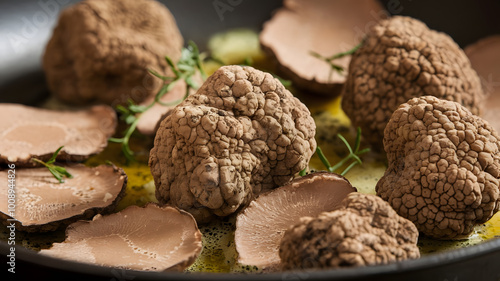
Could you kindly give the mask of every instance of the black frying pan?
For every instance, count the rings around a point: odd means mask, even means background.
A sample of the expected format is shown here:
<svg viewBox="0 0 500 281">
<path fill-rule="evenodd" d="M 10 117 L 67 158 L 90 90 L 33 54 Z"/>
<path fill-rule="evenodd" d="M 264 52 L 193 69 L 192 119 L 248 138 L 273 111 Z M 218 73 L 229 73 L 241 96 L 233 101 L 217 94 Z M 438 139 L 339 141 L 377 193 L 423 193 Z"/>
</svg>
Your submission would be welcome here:
<svg viewBox="0 0 500 281">
<path fill-rule="evenodd" d="M 190 280 L 396 280 L 435 280 L 444 281 L 485 280 L 500 281 L 500 239 L 494 239 L 485 243 L 467 248 L 429 255 L 422 258 L 388 265 L 349 269 L 252 275 L 218 274 L 196 274 L 141 272 L 102 267 L 60 260 L 39 255 L 35 252 L 20 247 L 16 248 L 16 274 L 7 273 L 7 256 L 10 246 L 0 241 L 1 280 L 8 278 L 20 280 Z M 48 94 L 40 64 L 40 58 L 57 18 L 57 13 L 64 7 L 78 1 L 72 0 L 0 0 L 0 102 L 11 102 L 34 104 L 44 99 Z M 467 1 L 397 0 L 382 0 L 391 13 L 411 16 L 422 20 L 432 28 L 448 33 L 463 47 L 485 36 L 500 33 L 500 1 L 494 0 Z M 163 0 L 176 18 L 185 39 L 192 39 L 203 49 L 210 35 L 216 32 L 238 27 L 245 27 L 259 30 L 263 22 L 271 16 L 273 10 L 281 5 L 281 0 Z"/>
</svg>

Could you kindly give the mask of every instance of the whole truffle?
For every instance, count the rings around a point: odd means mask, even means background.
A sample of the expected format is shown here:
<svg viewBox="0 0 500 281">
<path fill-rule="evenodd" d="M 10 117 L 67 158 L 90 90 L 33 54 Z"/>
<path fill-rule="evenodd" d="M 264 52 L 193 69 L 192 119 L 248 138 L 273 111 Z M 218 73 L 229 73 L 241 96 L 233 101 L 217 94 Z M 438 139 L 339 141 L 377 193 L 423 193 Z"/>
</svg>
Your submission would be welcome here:
<svg viewBox="0 0 500 281">
<path fill-rule="evenodd" d="M 168 56 L 175 61 L 179 59 L 183 43 L 183 39 L 176 25 L 175 20 L 166 7 L 156 1 L 144 0 L 84 0 L 63 11 L 43 56 L 43 66 L 50 91 L 62 101 L 73 104 L 100 103 L 113 104 L 124 103 L 129 99 L 139 102 L 156 93 L 162 82 L 148 74 L 148 69 L 153 69 L 161 73 L 167 71 L 167 65 L 164 57 Z"/>
<path fill-rule="evenodd" d="M 377 194 L 389 203 L 402 216 L 414 222 L 419 230 L 429 236 L 437 238 L 453 238 L 471 233 L 475 224 L 483 223 L 490 219 L 498 210 L 500 206 L 499 186 L 500 168 L 499 136 L 495 130 L 485 121 L 456 102 L 442 100 L 429 96 L 415 98 L 400 106 L 394 113 L 385 129 L 384 146 L 389 162 L 388 168 L 376 187 Z"/>
<path fill-rule="evenodd" d="M 343 93 L 342 107 L 351 120 L 354 126 L 361 127 L 364 138 L 376 148 L 382 148 L 382 141 L 384 134 L 384 129 L 392 114 L 398 106 L 412 98 L 428 95 L 435 96 L 442 99 L 458 102 L 476 114 L 481 112 L 483 94 L 479 77 L 471 67 L 470 62 L 462 50 L 448 35 L 429 29 L 423 22 L 407 17 L 396 16 L 390 19 L 381 21 L 370 29 L 361 48 L 353 55 L 350 63 L 348 76 Z"/>
<path fill-rule="evenodd" d="M 349 194 L 341 203 L 341 207 L 333 211 L 320 214 L 317 218 L 307 217 L 302 218 L 300 223 L 286 231 L 280 245 L 280 254 L 283 270 L 319 268 L 333 268 L 382 264 L 409 259 L 414 259 L 420 256 L 419 250 L 416 244 L 418 239 L 418 231 L 414 225 L 406 219 L 401 217 L 393 210 L 389 204 L 377 196 L 358 193 L 354 192 Z"/>
<path fill-rule="evenodd" d="M 199 90 L 173 109 L 160 124 L 150 156 L 149 162 L 156 186 L 156 196 L 161 203 L 169 203 L 193 214 L 198 222 L 207 222 L 213 215 L 226 216 L 233 213 L 241 207 L 247 205 L 253 197 L 261 192 L 284 184 L 293 178 L 295 174 L 305 168 L 316 147 L 314 122 L 307 107 L 296 98 L 273 76 L 250 67 L 226 66 L 218 70 L 201 86 Z"/>
</svg>

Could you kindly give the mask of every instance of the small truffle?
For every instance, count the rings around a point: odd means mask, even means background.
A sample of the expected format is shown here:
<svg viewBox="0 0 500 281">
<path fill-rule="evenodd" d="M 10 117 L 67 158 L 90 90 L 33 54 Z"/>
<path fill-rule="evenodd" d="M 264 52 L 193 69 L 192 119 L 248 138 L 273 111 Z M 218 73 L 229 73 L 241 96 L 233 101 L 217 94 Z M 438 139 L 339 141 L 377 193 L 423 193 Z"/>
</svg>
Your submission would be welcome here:
<svg viewBox="0 0 500 281">
<path fill-rule="evenodd" d="M 79 262 L 127 269 L 147 271 L 182 271 L 193 263 L 202 250 L 201 234 L 194 219 L 190 214 L 172 207 L 161 208 L 153 204 L 149 204 L 145 207 L 131 206 L 121 212 L 105 216 L 97 216 L 91 221 L 80 221 L 70 225 L 66 231 L 66 240 L 61 243 L 56 243 L 50 249 L 42 250 L 40 254 Z"/>
<path fill-rule="evenodd" d="M 100 166 L 92 168 L 81 165 L 64 166 L 73 178 L 65 179 L 65 183 L 59 183 L 47 168 L 15 169 L 15 189 L 9 189 L 7 184 L 0 186 L 0 197 L 7 200 L 0 200 L 0 216 L 4 224 L 9 222 L 5 221 L 13 218 L 19 222 L 15 224 L 18 230 L 30 232 L 39 232 L 52 231 L 63 225 L 67 225 L 80 219 L 88 219 L 97 214 L 113 211 L 124 194 L 127 181 L 127 177 L 122 169 L 111 166 Z M 15 206 L 9 205 L 7 199 L 12 192 L 11 190 L 15 190 Z M 9 179 L 10 170 L 0 171 L 0 178 Z"/>
<path fill-rule="evenodd" d="M 211 75 L 195 94 L 191 95 L 167 115 L 160 125 L 156 135 L 149 162 L 156 187 L 156 195 L 160 203 L 168 203 L 190 212 L 198 222 L 207 222 L 213 215 L 226 217 L 246 205 L 261 192 L 277 187 L 291 180 L 294 175 L 306 167 L 316 147 L 314 121 L 307 107 L 296 98 L 273 76 L 250 67 L 234 66 L 224 66 Z"/>
<path fill-rule="evenodd" d="M 330 65 L 312 55 L 313 51 L 325 57 L 329 57 L 338 53 L 348 51 L 361 42 L 365 32 L 365 27 L 375 24 L 381 18 L 387 18 L 388 14 L 377 0 L 338 1 L 326 0 L 284 0 L 282 8 L 277 11 L 270 21 L 266 22 L 260 35 L 260 41 L 263 48 L 278 64 L 278 73 L 284 77 L 293 81 L 294 85 L 308 91 L 331 96 L 340 95 L 343 84 L 346 78 L 344 73 L 331 72 Z M 349 55 L 341 59 L 335 60 L 335 64 L 347 69 L 350 59 Z"/>
<path fill-rule="evenodd" d="M 385 126 L 398 106 L 412 98 L 428 95 L 460 103 L 476 115 L 481 113 L 484 96 L 479 78 L 471 66 L 467 57 L 457 44 L 446 34 L 430 30 L 423 22 L 407 17 L 396 16 L 387 20 L 381 21 L 370 29 L 361 48 L 353 54 L 349 67 L 349 72 L 343 93 L 342 108 L 349 117 L 355 127 L 361 127 L 364 139 L 371 143 L 375 149 L 381 149 Z"/>
<path fill-rule="evenodd" d="M 167 71 L 167 64 L 164 57 L 169 56 L 174 62 L 180 58 L 183 39 L 177 27 L 175 20 L 167 8 L 158 2 L 149 0 L 124 0 L 118 1 L 84 0 L 63 11 L 43 56 L 43 65 L 49 88 L 54 95 L 64 102 L 72 104 L 86 104 L 94 102 L 112 104 L 126 103 L 129 98 L 138 103 L 150 96 L 155 94 L 161 85 L 161 80 L 149 75 L 148 69 L 153 69 L 161 73 Z"/>
<path fill-rule="evenodd" d="M 296 179 L 285 185 L 267 193 L 262 194 L 237 216 L 235 238 L 236 249 L 238 253 L 238 260 L 240 264 L 256 266 L 265 271 L 272 271 L 278 269 L 280 264 L 279 251 L 279 244 L 285 231 L 291 226 L 299 222 L 300 218 L 306 216 L 316 216 L 322 212 L 334 210 L 347 195 L 357 190 L 343 177 L 334 173 L 316 172 Z"/>
<path fill-rule="evenodd" d="M 108 138 L 114 134 L 117 123 L 116 113 L 111 107 L 102 105 L 74 111 L 54 111 L 45 109 L 35 108 L 17 104 L 0 104 L 0 163 L 13 163 L 19 166 L 33 166 L 32 157 L 45 161 L 49 159 L 60 146 L 65 146 L 57 156 L 57 161 L 82 161 L 93 155 L 102 151 L 108 145 Z"/>
<path fill-rule="evenodd" d="M 339 209 L 329 212 L 324 212 L 315 218 L 309 217 L 303 217 L 298 224 L 286 231 L 281 243 L 279 252 L 283 270 L 331 268 L 362 266 L 382 264 L 409 259 L 419 258 L 420 254 L 417 245 L 418 231 L 414 225 L 408 220 L 399 216 L 385 201 L 374 195 L 368 195 L 354 192 L 348 195 L 342 202 Z"/>
<path fill-rule="evenodd" d="M 376 185 L 377 194 L 385 200 L 402 216 L 414 222 L 419 230 L 428 236 L 436 238 L 456 238 L 471 233 L 474 225 L 486 222 L 497 212 L 500 206 L 499 186 L 500 172 L 500 139 L 498 134 L 486 121 L 474 115 L 459 103 L 443 100 L 430 96 L 412 99 L 401 105 L 393 114 L 385 130 L 384 145 L 389 165 L 384 175 Z"/>
</svg>

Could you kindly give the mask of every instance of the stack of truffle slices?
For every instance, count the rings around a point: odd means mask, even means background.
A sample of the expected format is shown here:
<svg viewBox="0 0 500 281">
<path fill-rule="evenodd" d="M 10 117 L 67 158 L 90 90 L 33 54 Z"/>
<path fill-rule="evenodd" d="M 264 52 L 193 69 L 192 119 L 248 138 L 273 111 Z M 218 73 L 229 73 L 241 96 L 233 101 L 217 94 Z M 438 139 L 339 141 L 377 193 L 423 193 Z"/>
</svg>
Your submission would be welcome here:
<svg viewBox="0 0 500 281">
<path fill-rule="evenodd" d="M 144 207 L 131 206 L 117 213 L 111 214 L 125 193 L 127 177 L 123 169 L 110 164 L 91 168 L 79 163 L 104 150 L 117 125 L 116 113 L 108 104 L 122 104 L 129 99 L 139 102 L 150 99 L 160 86 L 158 81 L 149 81 L 148 68 L 166 72 L 167 66 L 163 58 L 166 54 L 175 61 L 179 58 L 183 40 L 170 12 L 158 2 L 146 0 L 101 1 L 85 0 L 62 11 L 58 24 L 44 54 L 43 65 L 50 90 L 60 101 L 79 106 L 99 103 L 106 104 L 61 111 L 36 108 L 12 104 L 0 104 L 1 135 L 0 150 L 0 164 L 7 167 L 0 172 L 9 184 L 0 186 L 0 197 L 10 199 L 0 201 L 0 216 L 4 224 L 14 221 L 18 232 L 48 232 L 66 228 L 66 240 L 40 252 L 40 254 L 82 262 L 129 269 L 162 271 L 169 270 L 181 271 L 192 264 L 201 251 L 201 234 L 192 215 L 176 208 L 151 204 Z M 180 84 L 162 100 L 166 102 L 185 93 L 185 85 Z M 145 125 L 146 130 L 152 130 L 163 112 L 154 111 L 151 123 Z M 55 178 L 51 172 L 66 170 L 68 178 Z M 81 49 L 67 46 L 86 46 Z"/>
<path fill-rule="evenodd" d="M 102 165 L 95 167 L 88 167 L 74 161 L 82 161 L 104 149 L 117 124 L 115 111 L 108 106 L 96 106 L 75 111 L 54 111 L 13 104 L 0 104 L 0 113 L 2 140 L 0 147 L 0 162 L 8 168 L 0 171 L 1 177 L 8 180 L 8 185 L 0 186 L 0 197 L 7 200 L 0 200 L 0 216 L 3 224 L 15 224 L 16 230 L 24 232 L 49 232 L 66 228 L 66 240 L 40 252 L 44 255 L 107 266 L 114 266 L 140 270 L 174 270 L 181 271 L 192 264 L 201 251 L 201 235 L 194 219 L 190 214 L 171 207 L 160 207 L 154 204 L 150 204 L 143 208 L 132 206 L 118 213 L 111 214 L 124 195 L 127 182 L 127 177 L 124 170 L 113 165 Z M 65 169 L 71 176 L 60 181 L 53 176 L 47 167 L 42 167 L 31 159 L 38 159 L 56 167 Z M 124 260 L 116 259 L 116 252 L 123 253 Z M 63 145 L 59 153 L 55 151 Z M 109 258 L 109 253 L 113 253 L 113 258 Z M 159 240 L 162 246 L 156 247 Z"/>
</svg>

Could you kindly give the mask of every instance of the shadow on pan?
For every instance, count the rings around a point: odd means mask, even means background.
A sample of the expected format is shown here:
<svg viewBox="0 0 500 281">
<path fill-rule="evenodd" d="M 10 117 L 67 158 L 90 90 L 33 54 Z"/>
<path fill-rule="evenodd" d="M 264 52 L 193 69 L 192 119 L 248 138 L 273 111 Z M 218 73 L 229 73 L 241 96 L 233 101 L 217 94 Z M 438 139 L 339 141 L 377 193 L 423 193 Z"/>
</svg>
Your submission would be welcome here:
<svg viewBox="0 0 500 281">
<path fill-rule="evenodd" d="M 420 259 L 388 265 L 329 271 L 316 271 L 261 275 L 207 274 L 192 274 L 141 272 L 101 267 L 54 259 L 40 256 L 35 252 L 19 247 L 15 249 L 16 267 L 16 274 L 8 274 L 7 270 L 11 248 L 4 242 L 0 242 L 0 260 L 4 266 L 1 276 L 7 276 L 19 280 L 35 279 L 40 280 L 210 280 L 371 280 L 375 279 L 392 280 L 438 280 L 442 281 L 469 280 L 500 280 L 500 238 L 476 246 L 427 256 Z M 30 104 L 36 104 L 49 95 L 40 64 L 40 59 L 47 41 L 61 9 L 76 2 L 75 0 L 17 0 L 0 2 L 0 74 L 0 102 L 12 102 Z M 450 34 L 462 47 L 488 35 L 500 33 L 500 1 L 490 0 L 470 1 L 394 0 L 383 0 L 382 2 L 392 14 L 408 15 L 422 20 L 432 28 Z M 186 40 L 192 39 L 203 49 L 211 35 L 217 32 L 239 27 L 244 27 L 259 30 L 264 22 L 272 15 L 272 11 L 281 5 L 281 0 L 166 0 L 161 2 L 165 3 L 173 13 Z"/>
</svg>

